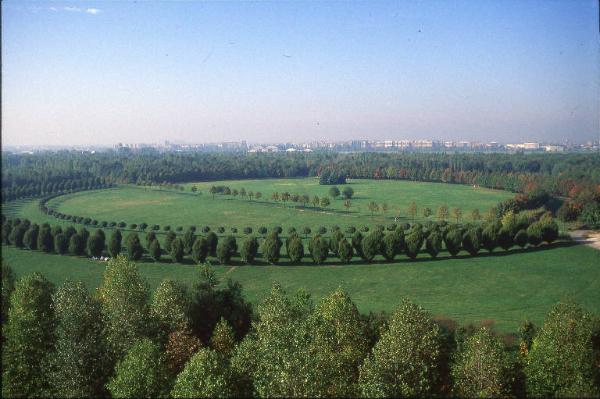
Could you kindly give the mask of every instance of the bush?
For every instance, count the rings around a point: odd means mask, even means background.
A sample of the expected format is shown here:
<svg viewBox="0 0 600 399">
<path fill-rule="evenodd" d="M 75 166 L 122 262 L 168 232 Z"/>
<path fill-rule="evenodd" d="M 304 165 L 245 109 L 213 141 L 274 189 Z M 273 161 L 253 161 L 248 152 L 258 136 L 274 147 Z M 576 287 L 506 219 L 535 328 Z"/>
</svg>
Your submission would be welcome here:
<svg viewBox="0 0 600 399">
<path fill-rule="evenodd" d="M 253 230 L 251 227 L 246 227 L 243 229 L 243 233 L 247 235 L 252 234 Z"/>
<path fill-rule="evenodd" d="M 514 243 L 522 248 L 523 248 L 527 245 L 528 241 L 528 237 L 527 233 L 525 229 L 520 229 L 517 233 L 514 238 Z"/>
<path fill-rule="evenodd" d="M 262 226 L 263 227 L 259 227 L 258 232 L 260 234 L 264 236 L 264 234 L 265 236 L 268 230 L 266 227 Z"/>
<path fill-rule="evenodd" d="M 549 244 L 553 242 L 558 238 L 559 230 L 557 223 L 549 216 L 544 216 L 540 221 L 542 233 L 542 239 Z"/>
<path fill-rule="evenodd" d="M 327 229 L 325 227 L 321 226 L 322 227 L 319 227 L 317 231 L 319 235 L 323 235 L 327 233 Z"/>
<path fill-rule="evenodd" d="M 487 249 L 491 253 L 495 249 L 498 244 L 497 239 L 498 241 L 498 230 L 497 226 L 493 224 L 490 224 L 484 228 L 482 232 L 481 243 L 483 248 Z"/>
<path fill-rule="evenodd" d="M 499 230 L 498 235 L 498 242 L 499 246 L 505 250 L 506 250 L 510 249 L 513 245 L 513 237 L 514 235 L 509 228 L 505 227 L 503 227 Z"/>
<path fill-rule="evenodd" d="M 533 246 L 537 246 L 542 242 L 543 238 L 543 233 L 541 224 L 538 222 L 534 222 L 528 227 L 526 232 L 528 237 L 529 244 Z"/>
<path fill-rule="evenodd" d="M 581 222 L 585 223 L 588 227 L 596 227 L 600 225 L 600 203 L 596 202 L 592 202 L 585 205 L 582 210 L 580 217 Z"/>
</svg>

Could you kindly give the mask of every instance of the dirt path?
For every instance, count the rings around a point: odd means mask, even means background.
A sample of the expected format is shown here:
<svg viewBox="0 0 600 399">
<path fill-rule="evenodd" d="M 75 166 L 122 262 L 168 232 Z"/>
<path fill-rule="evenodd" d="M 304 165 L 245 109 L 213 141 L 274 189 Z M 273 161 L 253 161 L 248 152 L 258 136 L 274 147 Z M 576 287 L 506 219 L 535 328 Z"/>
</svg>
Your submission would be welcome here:
<svg viewBox="0 0 600 399">
<path fill-rule="evenodd" d="M 594 248 L 600 250 L 600 231 L 586 230 L 576 230 L 571 232 L 570 233 L 571 237 L 576 241 L 585 244 Z"/>
<path fill-rule="evenodd" d="M 226 275 L 234 271 L 237 267 L 238 266 L 233 266 L 224 274 Z"/>
</svg>

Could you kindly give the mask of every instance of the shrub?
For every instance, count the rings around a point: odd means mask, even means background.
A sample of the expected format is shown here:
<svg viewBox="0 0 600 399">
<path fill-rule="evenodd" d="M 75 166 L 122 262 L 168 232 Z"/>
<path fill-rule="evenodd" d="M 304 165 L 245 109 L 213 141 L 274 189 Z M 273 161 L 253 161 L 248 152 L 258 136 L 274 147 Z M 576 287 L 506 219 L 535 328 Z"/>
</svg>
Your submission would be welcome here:
<svg viewBox="0 0 600 399">
<path fill-rule="evenodd" d="M 327 258 L 329 250 L 329 244 L 326 239 L 318 235 L 316 235 L 311 241 L 309 246 L 309 250 L 313 259 L 314 263 L 318 264 L 322 264 Z"/>
<path fill-rule="evenodd" d="M 517 232 L 517 233 L 514 238 L 514 243 L 522 248 L 526 246 L 528 242 L 528 238 L 526 230 L 522 229 Z"/>
<path fill-rule="evenodd" d="M 263 258 L 269 263 L 274 264 L 279 261 L 280 253 L 280 245 L 278 244 L 276 236 L 272 236 L 265 239 L 262 244 L 262 249 L 261 247 Z"/>
<path fill-rule="evenodd" d="M 399 235 L 395 231 L 389 233 L 384 236 L 382 244 L 383 249 L 382 253 L 386 260 L 390 261 L 394 259 L 396 255 L 400 253 L 403 249 L 404 243 L 404 236 L 402 236 L 402 241 Z"/>
<path fill-rule="evenodd" d="M 543 238 L 543 232 L 542 227 L 539 222 L 534 222 L 528 227 L 526 232 L 528 237 L 529 244 L 533 246 L 537 246 L 542 242 Z"/>
<path fill-rule="evenodd" d="M 377 254 L 381 253 L 383 242 L 383 234 L 380 230 L 376 229 L 368 235 L 363 239 L 361 245 L 362 253 L 363 257 L 366 261 L 371 262 Z"/>
<path fill-rule="evenodd" d="M 217 258 L 221 264 L 229 264 L 231 259 L 237 251 L 237 246 L 236 239 L 232 236 L 228 236 L 218 244 L 217 249 Z"/>
<path fill-rule="evenodd" d="M 171 248 L 170 255 L 173 262 L 181 263 L 183 261 L 184 253 L 184 245 L 181 239 L 179 238 L 175 238 L 171 244 Z"/>
<path fill-rule="evenodd" d="M 212 256 L 216 256 L 216 251 L 218 243 L 218 236 L 212 231 L 207 234 L 206 239 L 208 246 L 210 255 Z"/>
<path fill-rule="evenodd" d="M 489 251 L 490 253 L 495 249 L 498 244 L 497 239 L 498 241 L 498 230 L 497 226 L 493 224 L 489 224 L 483 229 L 482 234 L 481 241 L 482 247 Z"/>
<path fill-rule="evenodd" d="M 498 242 L 499 246 L 505 250 L 506 250 L 510 249 L 513 245 L 513 237 L 514 235 L 509 228 L 505 227 L 503 227 L 499 230 L 498 237 Z"/>
</svg>

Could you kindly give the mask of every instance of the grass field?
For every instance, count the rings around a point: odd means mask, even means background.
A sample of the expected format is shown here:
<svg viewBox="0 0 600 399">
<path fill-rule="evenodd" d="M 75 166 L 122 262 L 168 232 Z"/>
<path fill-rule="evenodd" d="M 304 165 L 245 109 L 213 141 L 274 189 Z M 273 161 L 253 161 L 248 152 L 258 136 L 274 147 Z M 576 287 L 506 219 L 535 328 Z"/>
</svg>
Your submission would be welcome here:
<svg viewBox="0 0 600 399">
<path fill-rule="evenodd" d="M 186 227 L 190 225 L 202 226 L 207 225 L 214 229 L 219 226 L 241 228 L 248 226 L 255 228 L 262 226 L 271 227 L 276 225 L 300 228 L 308 226 L 314 229 L 320 226 L 330 227 L 335 224 L 344 227 L 350 225 L 356 226 L 391 223 L 398 214 L 402 221 L 411 221 L 408 210 L 413 199 L 418 204 L 418 220 L 423 220 L 422 209 L 428 206 L 435 214 L 429 218 L 436 221 L 435 213 L 440 205 L 447 204 L 449 208 L 461 207 L 465 220 L 469 220 L 470 210 L 478 208 L 482 215 L 501 200 L 512 197 L 512 193 L 462 185 L 400 181 L 351 180 L 350 185 L 356 193 L 347 212 L 340 197 L 325 209 L 290 202 L 286 203 L 270 201 L 271 193 L 287 191 L 291 193 L 327 196 L 330 186 L 320 186 L 315 178 L 300 179 L 278 179 L 193 183 L 187 184 L 184 192 L 168 191 L 132 186 L 124 186 L 113 189 L 77 193 L 58 197 L 49 202 L 50 207 L 67 214 L 91 217 L 100 221 L 155 224 Z M 243 199 L 239 197 L 216 195 L 214 199 L 208 192 L 210 186 L 220 184 L 239 189 L 243 187 L 254 192 L 260 191 L 264 197 L 259 200 Z M 367 206 L 372 200 L 380 204 L 386 203 L 389 208 L 386 212 L 380 211 L 372 215 Z M 201 194 L 192 194 L 189 190 L 194 184 Z M 24 214 L 32 213 L 30 209 L 23 209 Z"/>
<path fill-rule="evenodd" d="M 214 270 L 221 279 L 232 278 L 242 283 L 248 299 L 255 304 L 262 299 L 273 282 L 277 281 L 290 291 L 305 287 L 316 299 L 341 286 L 345 288 L 362 311 L 391 311 L 405 295 L 436 314 L 451 317 L 463 323 L 493 319 L 500 331 L 515 331 L 519 323 L 527 317 L 538 324 L 553 304 L 569 296 L 598 314 L 600 308 L 600 251 L 563 241 L 553 246 L 481 255 L 473 258 L 466 255 L 450 258 L 444 250 L 436 261 L 424 253 L 412 262 L 402 255 L 394 263 L 386 263 L 378 256 L 378 264 L 364 264 L 358 257 L 349 265 L 340 265 L 336 259 L 319 266 L 312 265 L 307 258 L 303 265 L 243 265 L 235 258 L 233 266 L 213 265 Z M 50 201 L 49 205 L 65 213 L 91 217 L 101 221 L 169 225 L 174 229 L 178 226 L 238 227 L 240 238 L 242 228 L 281 225 L 285 230 L 292 226 L 297 228 L 339 225 L 343 227 L 391 223 L 399 213 L 402 221 L 409 221 L 408 206 L 414 199 L 419 207 L 419 220 L 423 221 L 421 210 L 426 206 L 435 211 L 440 204 L 462 208 L 466 220 L 471 209 L 478 208 L 482 214 L 499 201 L 511 197 L 510 193 L 466 186 L 402 181 L 377 181 L 355 180 L 350 183 L 356 193 L 349 213 L 344 209 L 342 200 L 336 200 L 326 209 L 307 207 L 291 203 L 286 205 L 268 200 L 273 191 L 325 196 L 330 187 L 318 185 L 316 179 L 279 179 L 275 180 L 251 180 L 187 184 L 184 192 L 170 191 L 130 186 L 65 195 Z M 97 287 L 101 280 L 105 264 L 84 258 L 46 254 L 3 246 L 3 257 L 15 270 L 18 276 L 38 270 L 58 285 L 67 278 L 82 280 L 91 288 Z M 138 263 L 142 274 L 154 288 L 165 278 L 173 278 L 192 285 L 200 268 L 187 258 L 184 264 L 172 264 L 166 255 L 164 263 L 154 263 L 148 260 Z M 25 217 L 37 223 L 69 224 L 39 211 L 37 199 L 8 203 L 1 211 L 9 217 Z M 207 190 L 212 185 L 223 184 L 235 188 L 262 192 L 264 198 L 259 201 L 217 195 L 214 200 Z M 390 209 L 372 216 L 367 208 L 369 201 L 388 204 Z M 189 190 L 194 184 L 202 194 L 194 194 Z"/>
<path fill-rule="evenodd" d="M 592 311 L 600 314 L 600 252 L 587 246 L 563 243 L 554 247 L 527 251 L 513 251 L 509 254 L 482 255 L 474 258 L 460 257 L 453 259 L 444 256 L 440 259 L 411 262 L 403 260 L 394 263 L 367 265 L 362 264 L 313 266 L 309 265 L 295 266 L 212 266 L 220 279 L 231 278 L 242 283 L 247 298 L 254 303 L 261 301 L 273 281 L 277 281 L 290 291 L 305 287 L 316 299 L 341 286 L 347 290 L 362 312 L 386 310 L 392 311 L 402 297 L 408 297 L 425 307 L 435 315 L 444 315 L 462 322 L 467 322 L 493 319 L 499 331 L 508 332 L 516 330 L 520 321 L 526 318 L 541 324 L 546 313 L 557 301 L 570 297 Z M 3 257 L 19 275 L 38 271 L 43 273 L 54 283 L 59 284 L 67 278 L 84 281 L 90 288 L 98 287 L 106 264 L 82 258 L 46 254 L 3 246 Z M 197 276 L 199 266 L 190 264 L 171 264 L 143 262 L 138 264 L 141 272 L 154 289 L 164 278 L 173 278 L 191 285 Z"/>
</svg>

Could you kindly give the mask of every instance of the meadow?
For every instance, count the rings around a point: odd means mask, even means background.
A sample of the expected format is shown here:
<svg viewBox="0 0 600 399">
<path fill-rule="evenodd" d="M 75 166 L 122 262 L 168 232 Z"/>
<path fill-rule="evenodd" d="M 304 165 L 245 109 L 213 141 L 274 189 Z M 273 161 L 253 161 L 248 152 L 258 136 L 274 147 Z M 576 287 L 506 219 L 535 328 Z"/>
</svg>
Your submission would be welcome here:
<svg viewBox="0 0 600 399">
<path fill-rule="evenodd" d="M 562 242 L 551 247 L 543 246 L 534 250 L 513 250 L 508 253 L 481 254 L 477 257 L 450 258 L 444 253 L 436 260 L 430 260 L 424 254 L 421 261 L 398 260 L 392 263 L 376 264 L 363 264 L 356 262 L 349 265 L 327 264 L 319 266 L 306 264 L 293 266 L 245 265 L 224 266 L 216 264 L 211 266 L 223 284 L 227 277 L 240 282 L 248 299 L 256 304 L 267 294 L 272 283 L 277 281 L 290 292 L 304 287 L 316 300 L 340 286 L 347 290 L 361 312 L 378 311 L 392 311 L 405 296 L 425 307 L 434 315 L 449 317 L 463 323 L 493 320 L 498 330 L 504 332 L 515 332 L 520 322 L 527 318 L 539 325 L 549 310 L 559 300 L 571 298 L 595 313 L 600 309 L 600 275 L 599 252 L 589 247 Z M 59 284 L 68 278 L 82 281 L 92 290 L 100 284 L 106 263 L 79 257 L 54 255 L 2 246 L 3 259 L 8 262 L 19 276 L 36 271 L 43 273 L 52 282 Z M 176 279 L 191 286 L 197 278 L 201 265 L 166 263 L 138 262 L 140 272 L 154 289 L 164 278 Z"/>
<path fill-rule="evenodd" d="M 61 196 L 49 201 L 48 206 L 62 213 L 90 217 L 99 221 L 156 224 L 162 226 L 169 225 L 173 229 L 177 226 L 210 226 L 213 230 L 220 226 L 227 228 L 234 227 L 241 229 L 248 226 L 255 229 L 261 226 L 272 227 L 278 225 L 286 229 L 293 226 L 299 229 L 308 226 L 314 230 L 321 226 L 329 227 L 337 225 L 343 228 L 352 225 L 356 227 L 378 224 L 389 224 L 396 218 L 400 221 L 413 221 L 409 211 L 410 205 L 414 200 L 418 208 L 416 220 L 425 221 L 422 211 L 427 206 L 434 214 L 428 220 L 437 220 L 436 211 L 440 205 L 446 204 L 450 210 L 450 220 L 452 220 L 452 208 L 459 207 L 463 211 L 463 220 L 469 220 L 470 211 L 477 208 L 482 215 L 502 200 L 512 197 L 510 192 L 460 185 L 404 181 L 351 180 L 349 184 L 355 191 L 350 208 L 346 209 L 342 197 L 331 201 L 331 205 L 325 208 L 290 202 L 275 202 L 270 199 L 273 192 L 287 192 L 321 197 L 328 196 L 329 186 L 319 185 L 316 178 L 297 179 L 275 179 L 188 183 L 183 192 L 162 190 L 147 187 L 123 186 L 113 189 L 82 192 Z M 244 189 L 263 193 L 260 200 L 221 195 L 212 196 L 208 190 L 213 185 L 225 185 L 233 189 Z M 380 211 L 372 213 L 367 207 L 372 200 L 380 205 Z M 190 192 L 193 185 L 199 190 L 196 194 Z M 383 204 L 388 206 L 387 212 L 381 209 Z"/>
<path fill-rule="evenodd" d="M 472 258 L 463 252 L 453 259 L 443 250 L 435 261 L 424 252 L 411 262 L 403 254 L 391 263 L 378 256 L 375 264 L 367 264 L 356 256 L 349 265 L 342 265 L 332 257 L 322 265 L 313 265 L 308 258 L 300 265 L 271 265 L 259 261 L 253 266 L 244 265 L 235 257 L 231 266 L 219 265 L 213 257 L 209 259 L 222 284 L 228 277 L 240 282 L 249 301 L 257 303 L 266 295 L 271 284 L 276 281 L 291 292 L 303 287 L 318 299 L 340 286 L 347 290 L 362 312 L 392 311 L 404 296 L 424 306 L 435 315 L 449 317 L 463 323 L 493 320 L 500 331 L 516 331 L 519 323 L 527 318 L 538 324 L 553 304 L 569 296 L 594 312 L 600 309 L 600 252 L 565 240 L 549 246 L 484 253 Z M 397 216 L 400 221 L 413 221 L 407 212 L 411 202 L 416 201 L 419 210 L 416 220 L 423 222 L 422 208 L 429 207 L 434 213 L 428 220 L 436 220 L 435 211 L 442 204 L 463 209 L 463 221 L 469 221 L 470 210 L 477 208 L 483 214 L 501 200 L 512 197 L 512 193 L 461 185 L 400 181 L 351 180 L 350 184 L 355 193 L 349 212 L 343 206 L 343 200 L 338 199 L 325 209 L 288 202 L 284 204 L 269 199 L 274 191 L 326 196 L 330 187 L 319 185 L 315 178 L 188 183 L 183 191 L 133 186 L 68 194 L 51 200 L 49 206 L 63 213 L 89 217 L 102 221 L 142 223 L 176 226 L 237 227 L 240 238 L 244 227 L 283 226 L 284 234 L 291 225 L 300 230 L 307 225 L 315 231 L 319 226 L 359 226 L 392 223 Z M 100 284 L 105 263 L 81 257 L 55 255 L 3 246 L 3 257 L 19 275 L 39 271 L 58 285 L 67 278 L 83 281 L 91 290 Z M 200 267 L 186 257 L 183 264 L 172 263 L 167 255 L 157 264 L 146 256 L 138 263 L 142 274 L 153 288 L 167 277 L 193 285 Z M 10 202 L 1 212 L 9 217 L 25 217 L 34 222 L 66 225 L 70 223 L 42 213 L 38 207 L 38 199 Z M 260 200 L 220 195 L 212 196 L 208 191 L 211 186 L 221 184 L 234 188 L 263 192 Z M 372 215 L 367 206 L 370 201 L 388 204 L 389 210 Z M 191 192 L 194 185 L 199 192 Z"/>
</svg>

